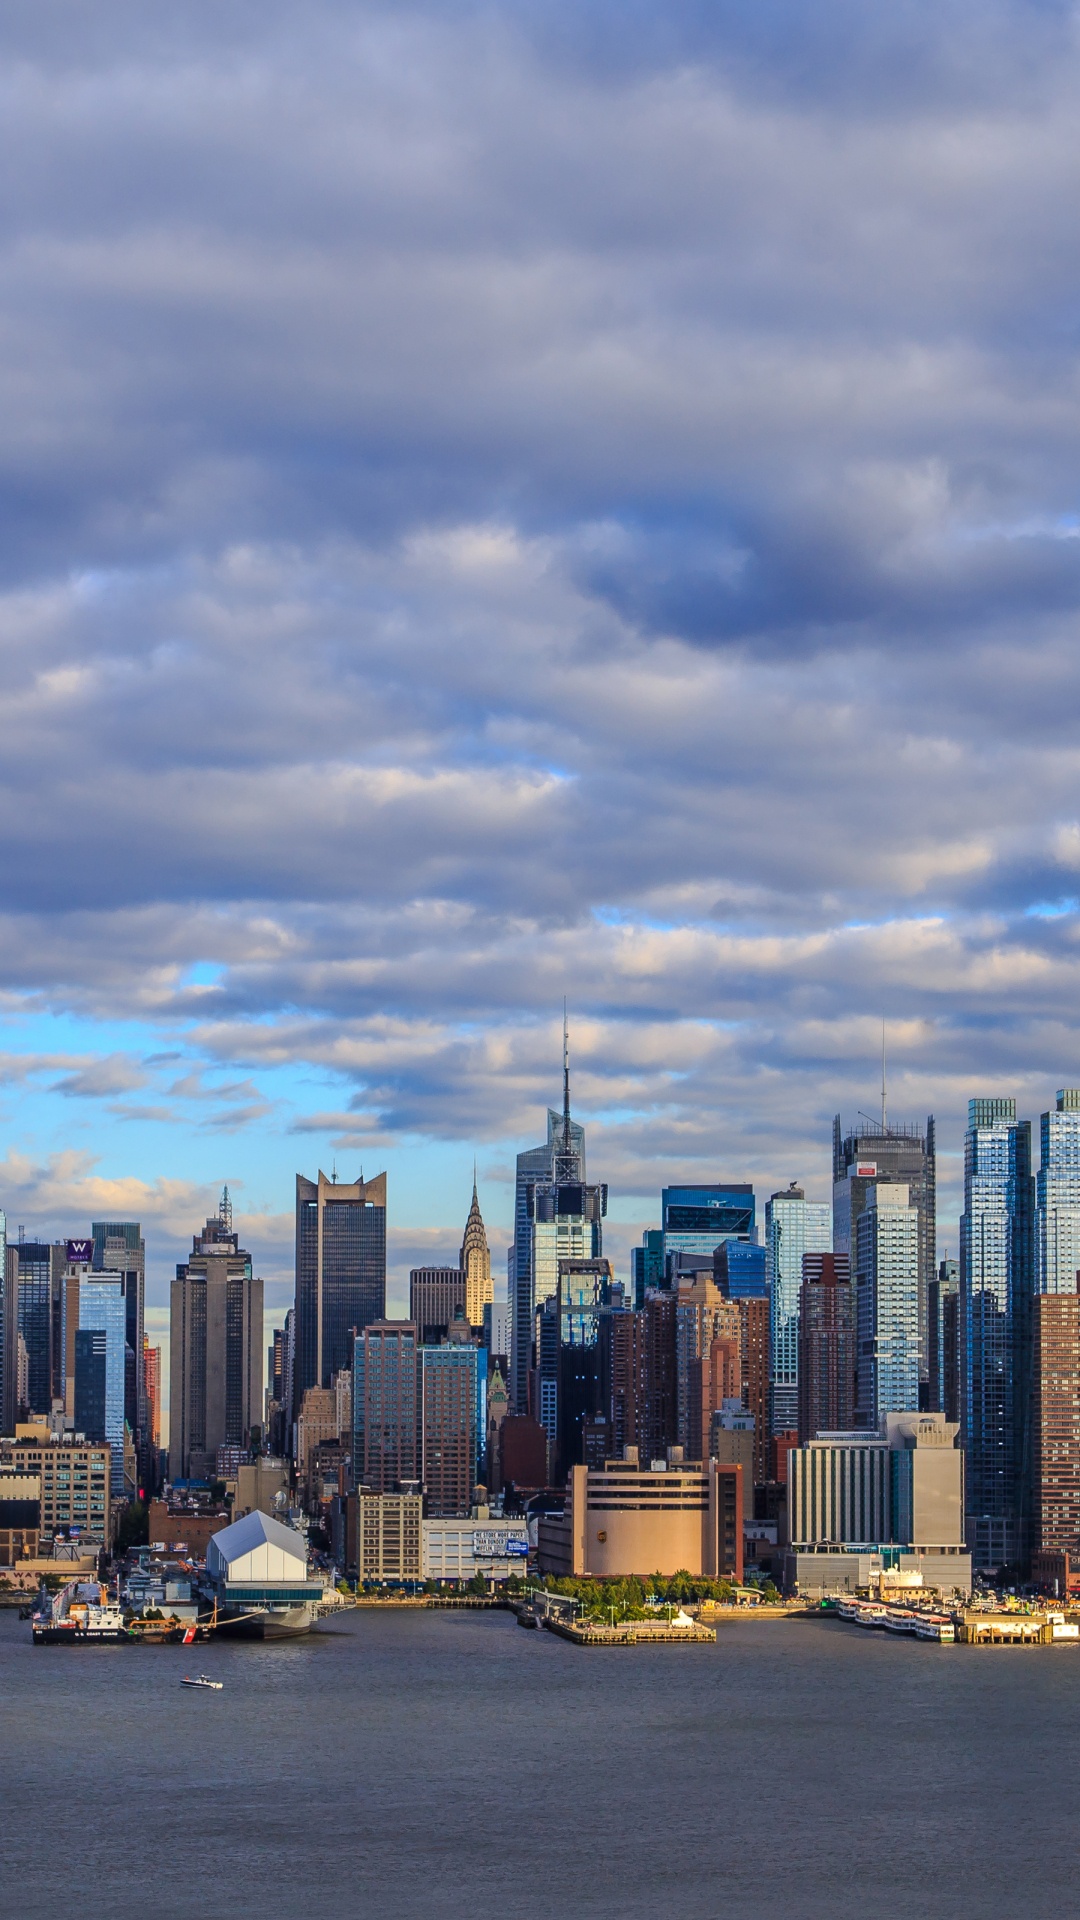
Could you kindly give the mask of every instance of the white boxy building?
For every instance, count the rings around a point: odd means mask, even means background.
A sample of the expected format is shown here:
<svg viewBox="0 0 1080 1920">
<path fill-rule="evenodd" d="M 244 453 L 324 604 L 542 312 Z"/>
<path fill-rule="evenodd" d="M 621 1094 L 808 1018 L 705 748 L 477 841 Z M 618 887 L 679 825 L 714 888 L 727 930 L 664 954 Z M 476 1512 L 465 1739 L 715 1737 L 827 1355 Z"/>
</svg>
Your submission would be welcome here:
<svg viewBox="0 0 1080 1920">
<path fill-rule="evenodd" d="M 213 1536 L 207 1546 L 207 1575 L 219 1613 L 233 1618 L 257 1638 L 306 1632 L 311 1625 L 311 1606 L 323 1597 L 323 1583 L 308 1577 L 307 1542 L 297 1531 L 256 1509 Z"/>
</svg>

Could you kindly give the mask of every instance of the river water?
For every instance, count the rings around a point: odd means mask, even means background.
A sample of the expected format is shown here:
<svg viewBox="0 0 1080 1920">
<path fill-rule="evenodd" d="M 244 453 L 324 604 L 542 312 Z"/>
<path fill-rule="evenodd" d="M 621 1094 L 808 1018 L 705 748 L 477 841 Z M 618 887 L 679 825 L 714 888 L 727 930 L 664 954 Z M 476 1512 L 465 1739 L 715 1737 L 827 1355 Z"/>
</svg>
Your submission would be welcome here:
<svg viewBox="0 0 1080 1920">
<path fill-rule="evenodd" d="M 28 1625 L 0 1612 L 0 1911 L 6 1919 L 295 1920 L 306 1914 L 434 1920 L 503 1915 L 509 1920 L 857 1920 L 1004 1920 L 1033 1911 L 1080 1918 L 1080 1648 L 974 1649 L 899 1641 L 824 1619 L 723 1626 L 714 1647 L 584 1650 L 497 1613 L 355 1613 L 300 1642 L 183 1648 L 32 1648 Z M 182 1691 L 180 1675 L 203 1667 L 226 1684 L 219 1694 Z"/>
</svg>

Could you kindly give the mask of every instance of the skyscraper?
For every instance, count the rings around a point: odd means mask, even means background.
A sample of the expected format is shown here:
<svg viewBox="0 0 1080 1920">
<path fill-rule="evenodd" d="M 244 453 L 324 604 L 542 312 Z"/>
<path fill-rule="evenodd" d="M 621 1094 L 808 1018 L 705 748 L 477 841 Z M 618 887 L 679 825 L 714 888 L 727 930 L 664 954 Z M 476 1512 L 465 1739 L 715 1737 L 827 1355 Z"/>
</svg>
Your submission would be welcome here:
<svg viewBox="0 0 1080 1920">
<path fill-rule="evenodd" d="M 469 1512 L 478 1477 L 484 1438 L 486 1368 L 487 1352 L 479 1346 L 463 1344 L 420 1348 L 419 1389 L 419 1419 L 422 1477 L 428 1512 L 434 1516 L 461 1515 Z"/>
<path fill-rule="evenodd" d="M 918 1209 L 910 1200 L 907 1185 L 879 1180 L 870 1186 L 856 1225 L 856 1423 L 859 1428 L 877 1430 L 886 1414 L 917 1409 L 919 1382 L 919 1326 L 918 1295 L 920 1226 Z"/>
<path fill-rule="evenodd" d="M 420 1370 L 418 1328 L 413 1322 L 376 1320 L 360 1330 L 354 1342 L 352 1411 L 353 1415 L 353 1470 L 356 1483 L 379 1493 L 393 1492 L 405 1485 L 419 1485 L 422 1471 L 422 1448 L 419 1428 Z"/>
<path fill-rule="evenodd" d="M 1080 1264 L 1080 1089 L 1070 1088 L 1057 1091 L 1055 1110 L 1042 1114 L 1040 1124 L 1041 1163 L 1036 1182 L 1035 1253 L 1035 1291 L 1041 1294 L 1074 1292 Z"/>
<path fill-rule="evenodd" d="M 676 1444 L 683 1446 L 686 1460 L 708 1459 L 709 1425 L 713 1406 L 702 1394 L 714 1376 L 710 1373 L 710 1354 L 714 1341 L 727 1341 L 738 1363 L 741 1395 L 741 1322 L 737 1303 L 726 1298 L 713 1278 L 711 1252 L 708 1267 L 692 1276 L 681 1276 L 673 1295 L 675 1326 L 676 1379 Z M 728 1394 L 722 1391 L 716 1405 Z"/>
<path fill-rule="evenodd" d="M 81 1400 L 84 1416 L 92 1410 L 98 1425 L 96 1432 L 85 1429 L 87 1440 L 106 1440 L 111 1456 L 111 1483 L 115 1499 L 125 1492 L 125 1468 L 126 1308 L 123 1277 L 118 1273 L 86 1272 L 81 1280 L 79 1291 L 79 1325 L 75 1345 L 75 1396 L 77 1428 Z"/>
<path fill-rule="evenodd" d="M 422 1344 L 435 1345 L 446 1336 L 452 1321 L 465 1315 L 466 1277 L 461 1267 L 425 1267 L 410 1270 L 409 1319 L 417 1325 Z"/>
<path fill-rule="evenodd" d="M 1033 1379 L 1034 1396 L 1033 1451 L 1032 1549 L 1035 1553 L 1064 1552 L 1074 1557 L 1080 1552 L 1080 1294 L 1061 1292 L 1039 1295 L 1034 1302 Z"/>
<path fill-rule="evenodd" d="M 514 1245 L 512 1259 L 512 1309 L 511 1398 L 518 1414 L 528 1411 L 528 1391 L 537 1307 L 557 1293 L 560 1260 L 599 1258 L 602 1252 L 602 1218 L 607 1209 L 607 1186 L 586 1184 L 584 1129 L 571 1119 L 567 1032 L 564 1025 L 563 1113 L 548 1112 L 548 1145 L 518 1155 Z"/>
<path fill-rule="evenodd" d="M 160 1447 L 161 1370 L 162 1364 L 162 1351 L 160 1346 L 152 1347 L 144 1337 L 144 1375 L 147 1409 L 147 1439 L 155 1453 Z"/>
<path fill-rule="evenodd" d="M 968 1539 L 975 1565 L 988 1568 L 1014 1563 L 1027 1552 L 1024 1528 L 1025 1484 L 1030 1474 L 1030 1309 L 1033 1251 L 1030 1123 L 1016 1121 L 1015 1101 L 1009 1097 L 970 1100 L 965 1145 L 965 1208 L 960 1224 L 961 1437 L 967 1458 Z"/>
<path fill-rule="evenodd" d="M 803 1255 L 798 1337 L 798 1429 L 800 1446 L 805 1446 L 823 1432 L 851 1431 L 854 1423 L 856 1334 L 854 1294 L 847 1255 L 810 1251 Z"/>
<path fill-rule="evenodd" d="M 754 1190 L 747 1184 L 721 1183 L 670 1187 L 662 1189 L 662 1232 L 665 1269 L 672 1254 L 693 1255 L 693 1266 L 711 1267 L 716 1247 L 730 1239 L 752 1242 L 756 1235 Z"/>
<path fill-rule="evenodd" d="M 148 1422 L 143 1362 L 145 1299 L 145 1247 L 140 1223 L 131 1221 L 109 1222 L 92 1222 L 93 1255 L 92 1264 L 95 1271 L 107 1270 L 120 1273 L 124 1282 L 126 1344 L 135 1357 L 133 1392 L 126 1395 L 125 1418 L 138 1445 L 145 1439 Z"/>
<path fill-rule="evenodd" d="M 313 1385 L 329 1387 L 335 1373 L 352 1362 L 352 1334 L 384 1317 L 386 1290 L 386 1173 L 366 1182 L 338 1183 L 319 1172 L 317 1182 L 296 1176 L 295 1307 L 296 1312 L 293 1411 L 296 1417 L 304 1390 Z"/>
<path fill-rule="evenodd" d="M 217 1449 L 223 1445 L 246 1448 L 252 1427 L 263 1420 L 263 1281 L 252 1275 L 251 1254 L 239 1248 L 226 1188 L 218 1216 L 209 1218 L 202 1232 L 194 1236 L 190 1260 L 177 1266 L 170 1299 L 170 1427 L 169 1478 L 207 1478 L 216 1471 Z"/>
<path fill-rule="evenodd" d="M 48 1414 L 52 1406 L 54 1378 L 55 1293 L 65 1261 L 65 1247 L 37 1241 L 22 1241 L 6 1247 L 7 1287 L 12 1321 L 10 1337 L 11 1413 L 6 1416 L 9 1423 L 20 1403 L 31 1413 Z M 20 1399 L 17 1384 L 19 1338 L 26 1348 L 25 1399 Z"/>
<path fill-rule="evenodd" d="M 793 1431 L 798 1425 L 798 1326 L 803 1254 L 810 1252 L 828 1252 L 832 1246 L 832 1221 L 827 1203 L 807 1202 L 804 1191 L 793 1181 L 787 1190 L 773 1194 L 766 1205 L 765 1222 L 766 1271 L 771 1301 L 771 1429 L 774 1434 Z"/>
<path fill-rule="evenodd" d="M 918 1218 L 918 1294 L 921 1403 L 929 1404 L 929 1389 L 926 1335 L 928 1287 L 936 1272 L 936 1156 L 934 1116 L 928 1117 L 925 1128 L 888 1123 L 883 1104 L 882 1124 L 869 1122 L 861 1129 L 842 1136 L 840 1115 L 835 1116 L 833 1131 L 833 1250 L 847 1254 L 854 1274 L 856 1265 L 858 1218 L 868 1203 L 869 1189 L 879 1180 L 906 1185 Z"/>
<path fill-rule="evenodd" d="M 471 1326 L 478 1331 L 484 1323 L 484 1307 L 493 1304 L 494 1296 L 489 1245 L 478 1201 L 475 1172 L 471 1204 L 465 1229 L 460 1257 L 460 1265 L 465 1277 L 465 1314 Z"/>
<path fill-rule="evenodd" d="M 959 1260 L 946 1257 L 940 1261 L 937 1276 L 928 1289 L 928 1367 L 932 1409 L 944 1412 L 947 1422 L 960 1424 Z"/>
</svg>

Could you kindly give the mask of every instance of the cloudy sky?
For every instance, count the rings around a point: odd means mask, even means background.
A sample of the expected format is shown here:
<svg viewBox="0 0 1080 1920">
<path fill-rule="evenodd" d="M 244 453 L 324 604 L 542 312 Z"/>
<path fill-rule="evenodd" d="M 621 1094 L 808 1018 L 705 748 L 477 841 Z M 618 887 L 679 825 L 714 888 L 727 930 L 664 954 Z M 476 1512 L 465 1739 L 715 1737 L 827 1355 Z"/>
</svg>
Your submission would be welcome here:
<svg viewBox="0 0 1080 1920">
<path fill-rule="evenodd" d="M 1011 1091 L 1032 1116 L 1080 1072 L 1078 1040 L 1080 428 L 1080 44 L 1073 9 L 1044 0 L 899 0 L 896 5 L 580 0 L 394 5 L 12 1 L 0 37 L 0 641 L 3 645 L 0 1194 L 13 1233 L 79 1232 L 101 1212 L 143 1219 L 159 1333 L 170 1265 L 227 1180 L 277 1318 L 289 1292 L 294 1172 L 389 1170 L 395 1284 L 412 1261 L 452 1253 L 467 1210 L 474 1152 L 497 1265 L 505 1255 L 513 1152 L 536 1141 L 558 1086 L 562 996 L 571 1008 L 575 1095 L 594 1177 L 610 1181 L 619 1262 L 673 1179 L 733 1177 L 827 1194 L 830 1117 L 878 1110 L 881 1018 L 888 1020 L 891 1113 L 940 1122 L 943 1244 L 955 1248 L 959 1138 L 970 1093 Z"/>
</svg>

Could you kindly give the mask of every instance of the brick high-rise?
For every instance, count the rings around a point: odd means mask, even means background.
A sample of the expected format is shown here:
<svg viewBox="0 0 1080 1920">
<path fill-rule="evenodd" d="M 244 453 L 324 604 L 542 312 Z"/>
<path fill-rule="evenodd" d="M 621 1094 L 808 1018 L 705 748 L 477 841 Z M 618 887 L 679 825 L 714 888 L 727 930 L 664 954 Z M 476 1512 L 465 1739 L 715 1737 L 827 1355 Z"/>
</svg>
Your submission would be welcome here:
<svg viewBox="0 0 1080 1920">
<path fill-rule="evenodd" d="M 1034 1299 L 1032 1548 L 1034 1552 L 1067 1551 L 1075 1555 L 1080 1548 L 1080 1292 L 1039 1295 Z"/>
<path fill-rule="evenodd" d="M 804 1446 L 823 1432 L 849 1431 L 854 1423 L 856 1340 L 854 1289 L 851 1284 L 848 1256 L 843 1253 L 809 1252 L 802 1255 L 798 1343 L 798 1443 Z"/>
</svg>

